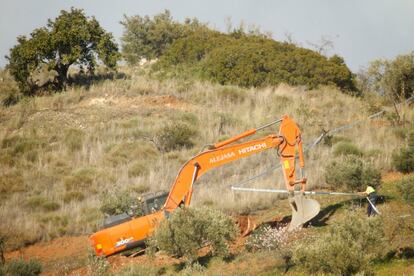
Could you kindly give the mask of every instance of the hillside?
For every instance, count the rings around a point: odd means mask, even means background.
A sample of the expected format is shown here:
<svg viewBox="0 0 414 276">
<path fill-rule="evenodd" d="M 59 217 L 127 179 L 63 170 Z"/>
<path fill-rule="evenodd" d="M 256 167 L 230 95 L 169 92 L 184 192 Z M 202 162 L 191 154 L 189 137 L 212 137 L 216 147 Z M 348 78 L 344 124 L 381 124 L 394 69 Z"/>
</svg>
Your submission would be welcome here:
<svg viewBox="0 0 414 276">
<path fill-rule="evenodd" d="M 334 158 L 337 143 L 346 141 L 358 148 L 364 161 L 380 171 L 383 177 L 383 185 L 379 192 L 387 198 L 380 208 L 384 214 L 385 228 L 394 239 L 388 243 L 392 249 L 404 248 L 411 250 L 414 246 L 413 228 L 412 207 L 401 200 L 394 183 L 405 176 L 393 173 L 391 164 L 392 154 L 404 145 L 408 130 L 414 120 L 413 106 L 399 106 L 399 122 L 394 111 L 383 99 L 376 97 L 357 98 L 347 95 L 332 87 L 324 87 L 312 90 L 284 85 L 250 89 L 191 80 L 160 80 L 150 77 L 146 68 L 121 68 L 122 78 L 95 81 L 88 87 L 70 87 L 68 91 L 48 96 L 28 98 L 11 107 L 0 107 L 0 222 L 0 233 L 7 237 L 8 260 L 21 254 L 28 258 L 39 258 L 43 263 L 45 273 L 60 273 L 79 269 L 82 274 L 92 265 L 85 246 L 87 236 L 99 229 L 105 211 L 116 209 L 122 200 L 128 202 L 149 191 L 168 190 L 181 165 L 207 145 L 272 121 L 287 113 L 298 122 L 302 130 L 304 143 L 309 144 L 324 131 L 359 121 L 382 109 L 387 111 L 384 116 L 369 120 L 334 134 L 306 154 L 308 189 L 347 191 L 342 187 L 336 187 L 326 183 L 327 166 Z M 233 194 L 229 186 L 262 172 L 279 161 L 272 150 L 209 172 L 196 185 L 192 206 L 208 205 L 234 215 L 249 214 L 259 223 L 269 223 L 290 214 L 286 199 L 268 194 Z M 282 273 L 284 269 L 282 259 L 273 257 L 272 252 L 249 253 L 243 249 L 244 239 L 238 239 L 232 260 L 206 259 L 207 272 L 214 275 L 225 270 L 232 275 L 242 267 L 247 275 Z M 322 205 L 322 214 L 315 226 L 303 230 L 304 236 L 322 233 L 338 222 L 346 221 L 349 208 L 355 210 L 358 216 L 364 217 L 365 202 L 347 198 L 317 197 Z M 132 259 L 117 256 L 108 258 L 114 272 L 129 262 L 160 267 L 167 273 L 178 273 L 182 261 L 160 254 L 153 260 L 143 256 Z M 414 269 L 413 259 L 395 259 L 375 265 L 375 271 L 379 273 L 412 273 Z M 274 171 L 245 185 L 251 187 L 284 188 L 281 171 Z M 52 258 L 42 254 L 65 243 L 73 246 L 72 252 L 56 253 Z M 407 215 L 400 233 L 393 218 Z M 294 267 L 288 272 L 294 275 L 303 273 L 299 267 Z M 258 138 L 270 131 L 256 134 Z"/>
</svg>

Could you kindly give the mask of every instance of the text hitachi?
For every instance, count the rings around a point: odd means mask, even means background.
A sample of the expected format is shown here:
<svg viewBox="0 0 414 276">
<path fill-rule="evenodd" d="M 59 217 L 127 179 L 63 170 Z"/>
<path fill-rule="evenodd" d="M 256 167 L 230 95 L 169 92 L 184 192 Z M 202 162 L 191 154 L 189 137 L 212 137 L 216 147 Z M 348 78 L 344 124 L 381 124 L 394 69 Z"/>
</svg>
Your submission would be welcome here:
<svg viewBox="0 0 414 276">
<path fill-rule="evenodd" d="M 240 154 L 245 154 L 250 152 L 259 150 L 267 147 L 266 143 L 262 143 L 260 144 L 256 144 L 258 145 L 251 146 L 244 148 L 238 150 L 239 154 L 242 155 Z"/>
</svg>

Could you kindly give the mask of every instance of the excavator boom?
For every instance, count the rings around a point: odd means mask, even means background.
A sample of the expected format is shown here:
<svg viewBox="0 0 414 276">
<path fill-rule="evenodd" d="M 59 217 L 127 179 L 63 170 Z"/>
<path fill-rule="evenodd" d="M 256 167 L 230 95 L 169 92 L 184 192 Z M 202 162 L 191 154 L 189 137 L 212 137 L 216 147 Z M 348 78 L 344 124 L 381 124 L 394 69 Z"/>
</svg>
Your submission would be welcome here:
<svg viewBox="0 0 414 276">
<path fill-rule="evenodd" d="M 294 121 L 286 115 L 281 119 L 259 128 L 249 130 L 224 141 L 214 144 L 211 148 L 200 153 L 189 160 L 182 166 L 173 184 L 162 208 L 144 216 L 127 220 L 97 232 L 90 237 L 91 242 L 97 254 L 107 256 L 141 244 L 151 235 L 161 221 L 178 207 L 190 205 L 195 181 L 208 171 L 232 162 L 272 148 L 277 149 L 283 169 L 286 189 L 293 193 L 296 184 L 301 184 L 301 191 L 305 191 L 306 181 L 303 171 L 304 162 L 300 129 Z M 293 213 L 291 228 L 297 227 L 315 216 L 319 211 L 319 204 L 314 200 L 305 198 L 301 195 L 297 195 L 290 199 Z M 252 135 L 265 128 L 280 122 L 279 133 L 240 143 L 235 142 Z M 296 152 L 299 156 L 299 166 L 302 173 L 300 179 L 296 180 Z"/>
</svg>

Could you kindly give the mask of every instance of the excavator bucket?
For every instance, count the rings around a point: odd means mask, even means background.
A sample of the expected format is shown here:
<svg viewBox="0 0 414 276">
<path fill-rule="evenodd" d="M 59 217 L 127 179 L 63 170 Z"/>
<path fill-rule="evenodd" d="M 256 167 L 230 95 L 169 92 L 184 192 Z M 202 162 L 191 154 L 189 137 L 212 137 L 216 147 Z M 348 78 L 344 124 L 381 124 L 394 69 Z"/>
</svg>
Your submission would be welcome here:
<svg viewBox="0 0 414 276">
<path fill-rule="evenodd" d="M 290 203 L 292 210 L 292 219 L 288 229 L 290 231 L 295 229 L 299 227 L 313 218 L 319 213 L 320 209 L 320 204 L 316 200 L 312 199 L 305 198 L 304 194 L 298 194 L 290 198 Z"/>
</svg>

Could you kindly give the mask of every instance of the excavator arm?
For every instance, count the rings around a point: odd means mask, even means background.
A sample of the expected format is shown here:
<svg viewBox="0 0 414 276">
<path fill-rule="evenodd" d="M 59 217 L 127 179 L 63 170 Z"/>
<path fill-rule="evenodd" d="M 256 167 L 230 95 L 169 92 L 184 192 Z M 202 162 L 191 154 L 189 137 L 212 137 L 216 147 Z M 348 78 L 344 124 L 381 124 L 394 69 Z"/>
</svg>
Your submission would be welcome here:
<svg viewBox="0 0 414 276">
<path fill-rule="evenodd" d="M 131 218 L 127 221 L 114 224 L 93 234 L 90 238 L 91 243 L 97 255 L 103 255 L 108 256 L 143 244 L 148 237 L 150 237 L 161 221 L 181 205 L 190 206 L 194 182 L 208 171 L 232 162 L 269 149 L 277 149 L 282 167 L 287 190 L 291 192 L 292 221 L 289 227 L 294 228 L 313 218 L 319 211 L 319 205 L 315 200 L 307 199 L 302 195 L 293 195 L 295 185 L 300 184 L 303 192 L 306 184 L 306 179 L 303 172 L 304 164 L 301 135 L 299 128 L 295 122 L 287 116 L 261 127 L 249 130 L 227 140 L 214 144 L 211 148 L 200 153 L 185 163 L 180 170 L 173 184 L 163 207 L 159 210 L 141 217 Z M 280 123 L 279 133 L 270 135 L 249 141 L 235 144 L 234 143 L 276 123 Z M 300 180 L 296 179 L 296 154 L 299 154 L 299 166 L 302 171 Z"/>
<path fill-rule="evenodd" d="M 171 212 L 180 205 L 189 206 L 193 190 L 193 185 L 195 181 L 208 171 L 215 168 L 269 149 L 277 148 L 283 168 L 286 188 L 292 192 L 296 184 L 301 184 L 304 191 L 306 180 L 303 176 L 300 180 L 296 180 L 296 165 L 295 163 L 296 151 L 298 151 L 301 170 L 303 169 L 304 163 L 300 131 L 296 123 L 286 115 L 282 119 L 274 122 L 281 122 L 279 133 L 278 135 L 274 134 L 261 138 L 237 144 L 232 143 L 254 134 L 258 131 L 269 125 L 256 129 L 252 129 L 245 132 L 220 143 L 216 143 L 212 149 L 202 152 L 185 163 L 180 170 L 173 184 L 164 206 L 165 211 Z"/>
</svg>

